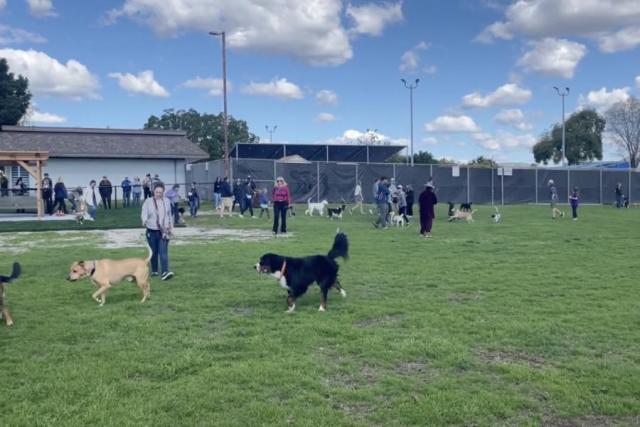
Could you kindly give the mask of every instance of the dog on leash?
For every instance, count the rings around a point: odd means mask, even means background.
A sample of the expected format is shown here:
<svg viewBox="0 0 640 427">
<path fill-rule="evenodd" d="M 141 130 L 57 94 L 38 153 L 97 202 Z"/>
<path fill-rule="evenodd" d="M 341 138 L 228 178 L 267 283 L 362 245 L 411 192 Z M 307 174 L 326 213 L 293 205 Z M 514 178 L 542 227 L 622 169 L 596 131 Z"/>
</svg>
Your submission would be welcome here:
<svg viewBox="0 0 640 427">
<path fill-rule="evenodd" d="M 501 220 L 501 215 L 497 206 L 494 206 L 495 212 L 491 216 L 493 222 L 495 223 L 499 223 Z"/>
<path fill-rule="evenodd" d="M 477 210 L 469 211 L 465 211 L 457 210 L 459 211 L 455 211 L 453 216 L 449 217 L 448 221 L 451 222 L 458 220 L 463 220 L 467 222 L 468 223 L 474 223 L 473 214 L 478 211 Z"/>
<path fill-rule="evenodd" d="M 14 323 L 10 313 L 8 309 L 4 304 L 5 295 L 4 284 L 9 283 L 13 281 L 19 277 L 21 273 L 21 268 L 19 263 L 14 262 L 12 272 L 10 276 L 0 276 L 0 312 L 7 326 L 12 326 Z"/>
<path fill-rule="evenodd" d="M 390 215 L 390 220 L 392 224 L 399 228 L 401 227 L 405 227 L 409 225 L 407 220 L 403 214 L 397 214 L 393 212 Z"/>
<path fill-rule="evenodd" d="M 111 287 L 125 280 L 135 281 L 142 292 L 142 296 L 141 303 L 144 303 L 150 294 L 149 271 L 149 262 L 152 256 L 152 250 L 147 244 L 148 254 L 147 259 L 133 258 L 119 260 L 105 259 L 75 262 L 71 265 L 69 274 L 66 280 L 74 282 L 81 279 L 88 278 L 98 287 L 97 291 L 92 294 L 92 298 L 102 306 L 106 303 L 106 294 Z"/>
<path fill-rule="evenodd" d="M 340 207 L 336 208 L 328 208 L 328 215 L 330 219 L 338 219 L 342 220 L 343 216 L 343 214 L 346 210 L 346 206 L 347 205 L 343 204 Z"/>
<path fill-rule="evenodd" d="M 323 216 L 324 214 L 325 207 L 327 206 L 328 202 L 327 200 L 321 200 L 323 201 L 317 203 L 311 202 L 312 198 L 308 198 L 308 208 L 304 211 L 305 215 L 313 216 L 313 212 L 318 212 L 320 216 Z"/>
<path fill-rule="evenodd" d="M 324 312 L 327 306 L 327 296 L 330 289 L 334 287 L 343 297 L 347 296 L 338 279 L 339 266 L 336 261 L 337 258 L 348 259 L 348 240 L 346 234 L 338 232 L 335 236 L 333 246 L 327 255 L 318 255 L 299 258 L 283 256 L 272 253 L 264 254 L 255 266 L 256 270 L 260 273 L 269 274 L 279 281 L 280 286 L 287 290 L 288 294 L 287 301 L 287 314 L 295 311 L 296 299 L 302 296 L 315 281 L 320 288 L 322 295 L 319 311 Z"/>
</svg>

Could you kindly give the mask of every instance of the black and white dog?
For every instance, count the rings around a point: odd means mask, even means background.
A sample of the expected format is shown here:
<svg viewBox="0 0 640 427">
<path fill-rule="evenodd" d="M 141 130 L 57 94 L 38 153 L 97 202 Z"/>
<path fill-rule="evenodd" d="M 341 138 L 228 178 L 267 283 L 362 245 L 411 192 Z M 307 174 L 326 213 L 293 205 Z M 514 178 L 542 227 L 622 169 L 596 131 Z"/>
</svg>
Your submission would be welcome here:
<svg viewBox="0 0 640 427">
<path fill-rule="evenodd" d="M 460 208 L 459 210 L 465 212 L 471 212 L 472 210 L 472 202 L 468 202 L 470 203 L 461 203 Z"/>
<path fill-rule="evenodd" d="M 7 326 L 13 326 L 13 320 L 10 313 L 8 309 L 4 304 L 4 299 L 5 295 L 4 288 L 4 283 L 9 283 L 16 279 L 20 276 L 21 272 L 21 268 L 19 263 L 15 262 L 13 265 L 12 272 L 10 276 L 0 276 L 0 313 L 4 319 Z"/>
<path fill-rule="evenodd" d="M 270 274 L 279 281 L 280 285 L 288 291 L 287 303 L 288 307 L 287 312 L 292 313 L 295 309 L 296 299 L 303 295 L 315 281 L 321 289 L 322 297 L 319 311 L 325 312 L 327 304 L 327 296 L 330 289 L 334 288 L 345 298 L 346 293 L 339 283 L 338 276 L 339 265 L 335 262 L 337 258 L 348 259 L 348 243 L 347 236 L 343 233 L 337 232 L 332 248 L 327 255 L 318 255 L 299 258 L 283 256 L 271 253 L 264 254 L 255 266 L 257 272 Z"/>
<path fill-rule="evenodd" d="M 340 207 L 336 208 L 328 208 L 328 215 L 330 219 L 339 218 L 337 219 L 342 219 L 343 215 L 343 214 L 346 210 L 346 206 L 347 205 L 343 204 Z"/>
</svg>

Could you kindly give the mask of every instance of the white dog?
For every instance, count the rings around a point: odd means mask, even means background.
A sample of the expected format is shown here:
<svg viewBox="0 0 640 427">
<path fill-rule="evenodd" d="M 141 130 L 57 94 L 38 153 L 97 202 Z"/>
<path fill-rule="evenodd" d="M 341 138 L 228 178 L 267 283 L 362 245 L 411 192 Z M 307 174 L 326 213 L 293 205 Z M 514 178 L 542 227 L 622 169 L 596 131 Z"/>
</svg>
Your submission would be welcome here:
<svg viewBox="0 0 640 427">
<path fill-rule="evenodd" d="M 392 212 L 391 215 L 391 222 L 396 225 L 397 228 L 408 226 L 408 224 L 406 220 L 403 215 L 395 214 L 397 213 Z"/>
<path fill-rule="evenodd" d="M 318 203 L 315 203 L 311 202 L 311 198 L 309 198 L 308 201 L 308 208 L 309 209 L 305 210 L 305 215 L 313 216 L 314 211 L 317 211 L 322 217 L 324 214 L 325 208 L 329 201 L 325 200 L 324 200 Z"/>
<path fill-rule="evenodd" d="M 499 211 L 497 206 L 494 206 L 495 212 L 495 213 L 491 215 L 492 221 L 495 223 L 499 223 L 501 220 L 501 215 Z"/>
</svg>

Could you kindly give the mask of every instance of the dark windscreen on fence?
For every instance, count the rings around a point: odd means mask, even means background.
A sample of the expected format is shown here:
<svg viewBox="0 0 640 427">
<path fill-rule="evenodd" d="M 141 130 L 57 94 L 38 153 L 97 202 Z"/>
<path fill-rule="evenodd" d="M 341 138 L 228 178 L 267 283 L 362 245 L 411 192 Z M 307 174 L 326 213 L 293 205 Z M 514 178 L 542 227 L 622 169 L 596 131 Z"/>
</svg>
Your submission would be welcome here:
<svg viewBox="0 0 640 427">
<path fill-rule="evenodd" d="M 356 184 L 360 182 L 365 203 L 373 203 L 373 182 L 383 176 L 388 178 L 395 177 L 396 184 L 411 185 L 418 195 L 432 176 L 439 200 L 443 203 L 450 201 L 456 204 L 469 201 L 478 204 L 501 204 L 548 203 L 550 198 L 548 182 L 553 179 L 561 203 L 567 203 L 570 189 L 576 186 L 580 189 L 580 199 L 582 203 L 595 204 L 601 203 L 610 204 L 615 203 L 615 186 L 621 182 L 623 193 L 631 203 L 640 202 L 640 172 L 624 170 L 589 169 L 531 168 L 475 168 L 464 166 L 440 165 L 417 165 L 373 163 L 327 162 L 289 163 L 272 160 L 248 159 L 231 159 L 231 171 L 234 179 L 251 176 L 260 188 L 265 188 L 270 192 L 277 176 L 283 176 L 289 185 L 295 203 L 306 203 L 310 197 L 314 202 L 325 199 L 332 203 L 353 203 Z M 215 177 L 223 175 L 223 164 L 221 160 L 189 165 L 187 169 L 187 182 L 196 181 L 204 192 L 204 198 L 210 199 Z M 360 151 L 354 149 L 354 155 Z"/>
</svg>

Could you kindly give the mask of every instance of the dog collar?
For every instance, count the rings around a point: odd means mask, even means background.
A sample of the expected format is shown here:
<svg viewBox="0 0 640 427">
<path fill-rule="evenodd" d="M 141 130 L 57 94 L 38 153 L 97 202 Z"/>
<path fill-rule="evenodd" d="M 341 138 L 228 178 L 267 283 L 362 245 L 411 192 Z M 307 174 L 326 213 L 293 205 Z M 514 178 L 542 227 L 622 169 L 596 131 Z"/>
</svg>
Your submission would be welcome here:
<svg viewBox="0 0 640 427">
<path fill-rule="evenodd" d="M 93 267 L 90 273 L 89 277 L 92 277 L 94 274 L 96 270 L 96 264 L 94 260 L 93 265 Z"/>
<path fill-rule="evenodd" d="M 284 261 L 283 265 L 280 271 L 281 277 L 284 276 L 285 271 L 286 267 L 286 261 Z"/>
</svg>

